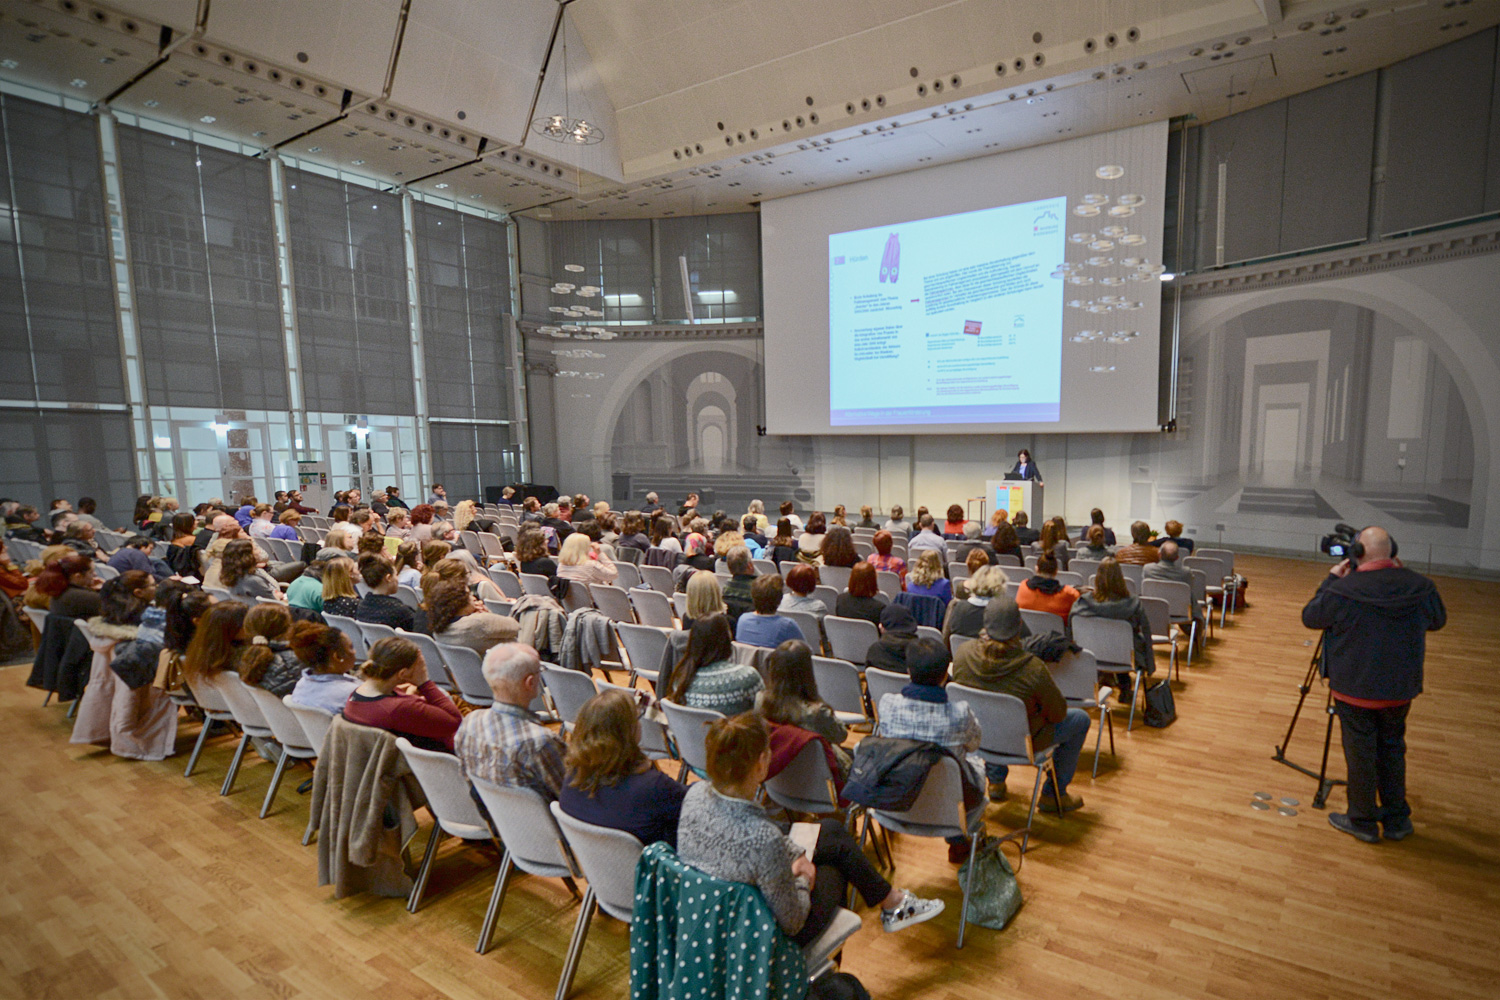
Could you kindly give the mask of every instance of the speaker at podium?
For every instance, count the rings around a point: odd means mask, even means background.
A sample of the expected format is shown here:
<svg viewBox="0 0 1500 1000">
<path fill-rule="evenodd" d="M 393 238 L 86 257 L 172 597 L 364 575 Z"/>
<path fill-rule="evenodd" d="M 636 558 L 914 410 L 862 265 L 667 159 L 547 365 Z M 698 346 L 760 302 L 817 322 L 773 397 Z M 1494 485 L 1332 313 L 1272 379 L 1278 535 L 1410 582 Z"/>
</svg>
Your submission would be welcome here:
<svg viewBox="0 0 1500 1000">
<path fill-rule="evenodd" d="M 1043 498 L 1044 488 L 1035 480 L 986 480 L 986 497 L 989 502 L 991 514 L 996 510 L 1005 510 L 1009 519 L 1014 520 L 1015 513 L 1025 510 L 1029 521 L 1034 527 L 1042 522 Z"/>
</svg>

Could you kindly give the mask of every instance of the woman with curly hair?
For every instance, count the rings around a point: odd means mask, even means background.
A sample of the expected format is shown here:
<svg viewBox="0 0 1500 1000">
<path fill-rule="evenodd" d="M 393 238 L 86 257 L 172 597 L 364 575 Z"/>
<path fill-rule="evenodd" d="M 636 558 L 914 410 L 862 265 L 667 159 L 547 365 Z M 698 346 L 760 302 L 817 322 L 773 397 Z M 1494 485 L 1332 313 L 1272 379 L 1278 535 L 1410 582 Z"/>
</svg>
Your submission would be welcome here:
<svg viewBox="0 0 1500 1000">
<path fill-rule="evenodd" d="M 519 633 L 519 623 L 513 618 L 489 612 L 460 580 L 442 580 L 431 589 L 427 604 L 428 616 L 433 638 L 440 643 L 471 648 L 482 655 L 495 645 L 516 641 Z"/>
<path fill-rule="evenodd" d="M 846 527 L 834 525 L 828 528 L 819 551 L 823 565 L 833 567 L 852 567 L 862 559 L 854 546 L 852 532 Z"/>
<path fill-rule="evenodd" d="M 220 566 L 220 583 L 236 598 L 252 603 L 259 598 L 267 598 L 279 601 L 283 599 L 275 580 L 264 569 L 265 557 L 249 539 L 237 539 L 228 542 L 223 551 Z"/>
<path fill-rule="evenodd" d="M 311 622 L 297 622 L 290 632 L 289 646 L 304 670 L 287 700 L 303 706 L 322 709 L 334 714 L 339 713 L 350 695 L 361 682 L 361 678 L 354 674 L 358 661 L 349 638 L 338 629 Z"/>
<path fill-rule="evenodd" d="M 802 562 L 813 565 L 822 565 L 821 549 L 827 529 L 826 517 L 820 512 L 815 512 L 809 518 L 805 529 L 797 541 L 797 558 Z"/>
</svg>

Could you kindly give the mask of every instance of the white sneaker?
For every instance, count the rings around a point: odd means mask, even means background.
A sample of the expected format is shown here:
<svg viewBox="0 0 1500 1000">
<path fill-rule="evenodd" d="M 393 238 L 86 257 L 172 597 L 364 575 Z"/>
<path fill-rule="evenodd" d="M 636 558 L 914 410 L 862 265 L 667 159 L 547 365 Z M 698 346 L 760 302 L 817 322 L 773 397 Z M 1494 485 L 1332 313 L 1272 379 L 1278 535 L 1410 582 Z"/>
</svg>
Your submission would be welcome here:
<svg viewBox="0 0 1500 1000">
<path fill-rule="evenodd" d="M 882 910 L 881 920 L 884 931 L 888 933 L 898 931 L 906 927 L 932 919 L 944 911 L 945 905 L 941 900 L 919 898 L 908 890 L 903 890 L 903 898 L 896 908 L 891 910 Z"/>
</svg>

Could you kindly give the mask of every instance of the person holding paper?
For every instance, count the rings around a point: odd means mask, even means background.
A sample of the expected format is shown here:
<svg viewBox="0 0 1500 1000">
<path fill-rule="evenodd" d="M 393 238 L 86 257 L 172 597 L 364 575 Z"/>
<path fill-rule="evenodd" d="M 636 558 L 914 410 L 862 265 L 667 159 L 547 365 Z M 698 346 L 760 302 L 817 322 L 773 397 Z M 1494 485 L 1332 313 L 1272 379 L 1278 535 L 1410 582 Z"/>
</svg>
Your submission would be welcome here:
<svg viewBox="0 0 1500 1000">
<path fill-rule="evenodd" d="M 873 866 L 844 826 L 836 820 L 800 825 L 794 837 L 770 818 L 755 797 L 768 772 L 771 758 L 767 723 L 757 714 L 748 712 L 711 723 L 706 739 L 708 781 L 692 785 L 685 796 L 678 826 L 678 853 L 681 860 L 716 878 L 745 883 L 759 888 L 783 932 L 801 947 L 814 940 L 830 925 L 851 883 L 870 906 L 881 905 L 883 929 L 889 933 L 936 917 L 945 906 L 940 900 L 919 898 L 907 890 L 892 887 Z"/>
</svg>

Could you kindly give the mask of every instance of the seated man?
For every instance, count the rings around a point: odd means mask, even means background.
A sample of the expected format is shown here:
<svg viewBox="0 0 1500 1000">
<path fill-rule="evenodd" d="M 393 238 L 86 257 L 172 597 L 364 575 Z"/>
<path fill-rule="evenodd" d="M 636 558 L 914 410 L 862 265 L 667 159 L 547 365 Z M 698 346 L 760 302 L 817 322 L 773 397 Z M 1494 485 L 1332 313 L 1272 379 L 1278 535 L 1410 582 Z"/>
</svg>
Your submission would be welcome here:
<svg viewBox="0 0 1500 1000">
<path fill-rule="evenodd" d="M 1030 545 L 1040 540 L 1040 531 L 1029 526 L 1029 517 L 1026 511 L 1019 511 L 1012 517 L 1012 522 L 1018 542 L 1022 545 Z"/>
<path fill-rule="evenodd" d="M 1197 577 L 1180 563 L 1181 551 L 1176 541 L 1169 539 L 1159 545 L 1159 562 L 1143 567 L 1143 579 L 1185 583 L 1190 586 L 1193 620 L 1200 636 L 1207 635 L 1202 603 L 1206 597 L 1206 578 Z"/>
<path fill-rule="evenodd" d="M 1089 525 L 1080 530 L 1079 541 L 1087 541 L 1091 528 L 1096 525 L 1100 527 L 1104 536 L 1103 545 L 1112 547 L 1117 544 L 1115 533 L 1105 525 L 1105 516 L 1103 510 L 1097 507 L 1091 510 L 1091 520 Z"/>
<path fill-rule="evenodd" d="M 950 702 L 945 687 L 950 656 L 946 645 L 934 639 L 918 638 L 911 641 L 906 657 L 907 671 L 912 681 L 898 693 L 883 695 L 878 706 L 879 722 L 873 736 L 915 740 L 933 743 L 958 754 L 969 772 L 968 779 L 974 786 L 983 787 L 984 764 L 975 753 L 981 742 L 981 728 L 966 701 Z M 965 837 L 948 838 L 950 863 L 960 863 L 968 857 L 971 845 Z M 971 831 L 980 820 L 989 800 L 982 800 L 967 815 Z"/>
<path fill-rule="evenodd" d="M 768 539 L 761 529 L 755 514 L 745 514 L 741 521 L 742 532 L 745 543 L 751 554 L 752 558 L 762 558 L 768 543 Z"/>
<path fill-rule="evenodd" d="M 1175 520 L 1168 520 L 1164 526 L 1166 537 L 1153 540 L 1152 544 L 1159 548 L 1169 540 L 1175 542 L 1185 555 L 1192 556 L 1196 544 L 1192 538 L 1182 538 L 1183 527 L 1182 522 Z"/>
<path fill-rule="evenodd" d="M 475 711 L 465 717 L 455 737 L 455 750 L 467 778 L 480 778 L 503 786 L 531 788 L 549 802 L 557 800 L 564 778 L 565 743 L 539 722 L 529 707 L 541 689 L 541 661 L 534 647 L 518 643 L 508 643 L 492 647 L 484 657 L 483 672 L 495 698 L 492 708 Z"/>
<path fill-rule="evenodd" d="M 430 633 L 425 612 L 410 607 L 397 597 L 398 579 L 392 563 L 381 554 L 364 553 L 359 558 L 358 566 L 361 577 L 370 591 L 361 599 L 355 615 L 357 621 L 383 625 L 411 632 Z"/>
<path fill-rule="evenodd" d="M 753 607 L 752 586 L 758 577 L 748 548 L 744 546 L 733 546 L 725 553 L 725 561 L 732 577 L 723 583 L 723 598 L 731 626 L 736 626 L 741 616 L 750 613 Z"/>
<path fill-rule="evenodd" d="M 954 662 L 954 680 L 963 685 L 1016 696 L 1026 705 L 1034 749 L 1039 751 L 1055 744 L 1054 762 L 1063 812 L 1079 809 L 1083 800 L 1065 791 L 1073 776 L 1090 724 L 1090 717 L 1081 709 L 1069 708 L 1042 660 L 1022 648 L 1023 620 L 1018 605 L 1012 599 L 996 597 L 984 608 L 984 637 L 960 648 Z M 1002 765 L 986 765 L 993 800 L 1001 800 L 1008 769 Z M 1056 812 L 1058 807 L 1050 779 L 1042 791 L 1041 809 Z"/>
<path fill-rule="evenodd" d="M 945 541 L 940 533 L 940 528 L 930 514 L 924 514 L 919 518 L 917 529 L 908 542 L 908 562 L 914 562 L 922 550 L 930 549 L 938 553 L 941 562 L 947 563 L 947 549 Z"/>
<path fill-rule="evenodd" d="M 866 664 L 874 668 L 901 673 L 908 672 L 908 657 L 910 649 L 917 638 L 917 623 L 908 607 L 894 603 L 885 607 L 881 613 L 878 625 L 879 637 L 869 648 L 866 655 Z"/>
<path fill-rule="evenodd" d="M 163 580 L 172 575 L 171 568 L 165 563 L 150 556 L 156 544 L 149 536 L 139 534 L 129 537 L 125 543 L 111 555 L 107 564 L 121 573 L 133 570 L 137 570 L 151 573 L 158 581 Z"/>
<path fill-rule="evenodd" d="M 753 612 L 740 616 L 735 628 L 735 637 L 740 643 L 774 649 L 786 640 L 803 640 L 802 632 L 794 620 L 778 614 L 784 591 L 781 575 L 771 574 L 755 578 L 751 586 Z M 730 552 L 731 557 L 744 547 L 737 547 Z"/>
<path fill-rule="evenodd" d="M 1114 554 L 1115 559 L 1121 564 L 1137 564 L 1142 565 L 1158 562 L 1160 553 L 1151 542 L 1149 525 L 1143 521 L 1134 521 L 1131 526 L 1132 545 L 1119 547 Z"/>
</svg>

